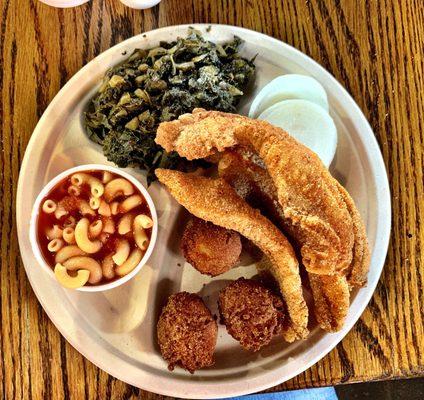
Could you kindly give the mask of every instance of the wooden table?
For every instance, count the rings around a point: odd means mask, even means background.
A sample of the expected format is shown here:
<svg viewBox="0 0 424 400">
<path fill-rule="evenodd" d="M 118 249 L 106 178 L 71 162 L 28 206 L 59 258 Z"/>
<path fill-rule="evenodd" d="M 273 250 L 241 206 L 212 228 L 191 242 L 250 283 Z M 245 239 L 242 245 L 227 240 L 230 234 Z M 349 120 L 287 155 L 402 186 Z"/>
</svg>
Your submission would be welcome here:
<svg viewBox="0 0 424 400">
<path fill-rule="evenodd" d="M 27 143 L 39 118 L 56 93 L 73 74 L 99 53 L 130 36 L 162 26 L 198 22 L 222 23 L 242 26 L 268 34 L 291 44 L 322 64 L 347 88 L 369 119 L 381 147 L 390 179 L 393 202 L 393 232 L 386 265 L 379 285 L 368 307 L 353 329 L 334 351 L 306 372 L 274 389 L 300 388 L 369 380 L 422 376 L 424 372 L 423 299 L 424 224 L 423 160 L 424 104 L 424 11 L 422 0 L 325 1 L 319 0 L 236 0 L 163 0 L 159 6 L 147 11 L 130 10 L 117 0 L 94 0 L 78 8 L 63 10 L 51 8 L 35 0 L 1 0 L 0 58 L 1 90 L 0 110 L 2 135 L 0 160 L 1 200 L 0 226 L 1 230 L 1 317 L 0 398 L 14 399 L 159 398 L 116 380 L 86 360 L 64 340 L 48 318 L 32 292 L 19 255 L 15 222 L 15 195 L 20 165 Z"/>
</svg>

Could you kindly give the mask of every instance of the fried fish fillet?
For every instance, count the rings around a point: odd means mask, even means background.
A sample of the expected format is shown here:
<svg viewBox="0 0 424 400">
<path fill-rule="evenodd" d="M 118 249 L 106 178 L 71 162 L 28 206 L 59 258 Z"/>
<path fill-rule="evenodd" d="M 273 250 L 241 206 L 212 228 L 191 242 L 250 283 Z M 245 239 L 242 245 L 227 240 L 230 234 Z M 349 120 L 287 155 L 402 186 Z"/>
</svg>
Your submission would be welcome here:
<svg viewBox="0 0 424 400">
<path fill-rule="evenodd" d="M 251 206 L 259 208 L 276 226 L 285 231 L 285 222 L 283 210 L 278 202 L 276 190 L 267 171 L 237 152 L 227 151 L 222 156 L 218 165 L 219 175 L 231 185 L 241 197 L 245 199 Z M 320 275 L 308 273 L 309 280 L 314 302 L 314 314 L 321 328 L 329 332 L 338 331 L 343 325 L 350 305 L 350 293 L 348 284 L 345 276 L 337 275 Z M 267 266 L 266 261 L 262 266 Z"/>
<path fill-rule="evenodd" d="M 367 281 L 367 275 L 369 270 L 370 260 L 370 255 L 365 226 L 359 213 L 351 197 L 344 187 L 337 182 L 337 186 L 342 196 L 352 219 L 355 239 L 354 238 L 353 258 L 352 262 L 346 273 L 347 279 L 350 286 L 361 287 L 365 285 Z"/>
<path fill-rule="evenodd" d="M 234 187 L 239 195 L 246 199 L 248 203 L 256 208 L 264 208 L 260 211 L 265 211 L 265 215 L 273 222 L 277 224 L 285 233 L 290 234 L 291 226 L 285 219 L 283 209 L 279 204 L 275 187 L 267 171 L 254 160 L 252 160 L 252 154 L 246 151 L 242 148 L 236 148 L 235 151 L 227 151 L 222 154 L 219 160 L 218 165 L 219 174 L 232 186 Z M 370 256 L 365 227 L 361 217 L 352 199 L 346 190 L 340 183 L 336 181 L 336 186 L 342 196 L 353 222 L 354 237 L 353 256 L 351 264 L 345 272 L 349 286 L 362 287 L 366 282 L 369 269 L 370 260 Z"/>
<path fill-rule="evenodd" d="M 264 121 L 250 119 L 239 115 L 195 109 L 192 114 L 184 114 L 177 120 L 160 124 L 155 141 L 167 151 L 176 151 L 181 156 L 191 159 L 204 158 L 237 145 L 242 145 L 254 149 L 263 161 L 277 191 L 278 201 L 282 208 L 287 226 L 290 230 L 290 234 L 299 243 L 302 261 L 308 272 L 327 275 L 340 274 L 349 269 L 353 258 L 354 236 L 354 225 L 343 194 L 339 189 L 336 181 L 321 162 L 317 155 L 290 136 L 287 132 Z"/>
<path fill-rule="evenodd" d="M 335 275 L 319 275 L 308 272 L 308 277 L 313 297 L 315 313 L 317 321 L 322 329 L 328 332 L 334 332 L 341 329 L 348 313 L 350 302 L 350 292 L 348 283 L 345 276 Z"/>
<path fill-rule="evenodd" d="M 193 215 L 214 224 L 240 233 L 259 247 L 268 257 L 272 264 L 271 270 L 280 287 L 281 292 L 286 304 L 291 323 L 289 329 L 283 333 L 285 340 L 290 341 L 306 337 L 308 333 L 307 325 L 308 321 L 308 310 L 303 296 L 298 263 L 293 248 L 282 233 L 266 218 L 257 210 L 249 206 L 234 190 L 231 186 L 222 179 L 214 179 L 163 169 L 156 169 L 156 174 L 160 182 L 166 186 L 172 196 Z"/>
<path fill-rule="evenodd" d="M 279 204 L 275 187 L 271 178 L 266 170 L 251 160 L 249 156 L 245 154 L 244 149 L 236 149 L 233 151 L 227 151 L 222 154 L 218 164 L 218 174 L 235 189 L 237 193 L 253 207 L 260 209 L 262 213 L 281 229 L 284 225 L 285 220 L 282 208 Z"/>
</svg>

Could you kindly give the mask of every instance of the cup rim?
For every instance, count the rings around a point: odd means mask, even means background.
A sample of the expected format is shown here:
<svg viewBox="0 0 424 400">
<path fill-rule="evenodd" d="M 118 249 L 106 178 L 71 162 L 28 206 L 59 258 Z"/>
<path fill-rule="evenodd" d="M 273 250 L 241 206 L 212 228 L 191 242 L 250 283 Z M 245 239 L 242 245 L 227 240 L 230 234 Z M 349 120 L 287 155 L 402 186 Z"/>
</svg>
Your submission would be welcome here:
<svg viewBox="0 0 424 400">
<path fill-rule="evenodd" d="M 158 232 L 158 221 L 156 209 L 153 200 L 144 185 L 134 177 L 128 173 L 116 167 L 99 164 L 83 164 L 63 171 L 48 182 L 39 193 L 33 205 L 31 213 L 29 232 L 29 237 L 33 253 L 38 263 L 58 285 L 59 284 L 55 278 L 53 270 L 43 257 L 37 238 L 37 225 L 41 202 L 52 189 L 61 181 L 70 175 L 77 172 L 95 170 L 109 171 L 130 181 L 141 193 L 146 200 L 149 207 L 153 222 L 152 232 L 149 245 L 143 257 L 138 265 L 129 273 L 111 282 L 99 285 L 85 286 L 75 289 L 67 289 L 70 290 L 76 290 L 82 292 L 99 292 L 109 290 L 117 287 L 127 282 L 137 274 L 147 262 L 151 255 L 155 246 Z"/>
<path fill-rule="evenodd" d="M 131 8 L 138 9 L 146 9 L 151 8 L 155 6 L 160 3 L 161 0 L 120 0 L 123 4 Z"/>
<path fill-rule="evenodd" d="M 49 6 L 59 8 L 67 8 L 76 7 L 81 5 L 91 0 L 39 0 L 43 3 Z"/>
</svg>

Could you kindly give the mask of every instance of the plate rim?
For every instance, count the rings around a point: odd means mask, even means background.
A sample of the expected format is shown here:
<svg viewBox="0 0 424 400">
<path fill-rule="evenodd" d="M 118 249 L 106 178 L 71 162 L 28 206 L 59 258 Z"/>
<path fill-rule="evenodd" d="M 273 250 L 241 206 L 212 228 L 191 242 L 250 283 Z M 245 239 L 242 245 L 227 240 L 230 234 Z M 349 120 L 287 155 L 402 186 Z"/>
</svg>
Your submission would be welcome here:
<svg viewBox="0 0 424 400">
<path fill-rule="evenodd" d="M 135 35 L 115 45 L 104 51 L 91 60 L 73 75 L 69 80 L 56 94 L 39 120 L 32 133 L 24 154 L 19 175 L 16 196 L 16 210 L 17 230 L 20 253 L 28 279 L 37 298 L 46 313 L 60 333 L 77 351 L 95 365 L 116 378 L 141 389 L 164 395 L 177 396 L 184 398 L 221 398 L 242 395 L 267 389 L 282 383 L 305 371 L 333 350 L 352 328 L 364 311 L 374 293 L 382 272 L 387 254 L 391 228 L 391 200 L 389 183 L 387 173 L 381 151 L 371 126 L 360 108 L 348 92 L 333 75 L 317 62 L 303 52 L 280 40 L 260 32 L 241 27 L 223 24 L 218 24 L 198 23 L 200 24 L 185 24 L 162 27 Z M 97 358 L 89 356 L 79 343 L 62 328 L 56 318 L 52 316 L 38 294 L 28 273 L 21 247 L 26 235 L 22 225 L 21 209 L 19 205 L 22 201 L 23 195 L 23 173 L 27 168 L 29 156 L 36 144 L 36 140 L 46 119 L 59 100 L 61 92 L 64 91 L 83 75 L 93 62 L 97 62 L 103 57 L 121 47 L 131 44 L 131 42 L 144 39 L 145 35 L 167 33 L 175 29 L 186 29 L 190 27 L 204 29 L 210 27 L 214 29 L 232 29 L 234 34 L 241 32 L 257 35 L 258 39 L 263 38 L 305 60 L 322 74 L 327 76 L 348 101 L 355 111 L 361 118 L 361 123 L 365 128 L 360 137 L 366 140 L 371 147 L 375 162 L 370 166 L 374 175 L 379 177 L 380 211 L 381 215 L 377 219 L 380 223 L 383 216 L 386 220 L 382 228 L 377 226 L 376 236 L 379 246 L 379 258 L 373 266 L 378 272 L 378 277 L 366 295 L 356 318 L 346 321 L 342 331 L 338 332 L 339 337 L 329 346 L 308 362 L 302 365 L 283 377 L 276 376 L 277 368 L 255 377 L 251 381 L 261 378 L 268 378 L 261 384 L 255 383 L 253 387 L 248 383 L 244 388 L 233 382 L 218 384 L 206 382 L 181 381 L 185 389 L 177 390 L 174 379 L 169 387 L 155 385 L 148 379 L 144 382 L 133 382 L 122 373 L 117 372 Z M 201 392 L 194 394 L 189 390 L 200 383 L 206 389 Z M 227 391 L 223 393 L 219 388 L 223 388 Z M 215 386 L 220 386 L 215 390 L 211 390 Z"/>
</svg>

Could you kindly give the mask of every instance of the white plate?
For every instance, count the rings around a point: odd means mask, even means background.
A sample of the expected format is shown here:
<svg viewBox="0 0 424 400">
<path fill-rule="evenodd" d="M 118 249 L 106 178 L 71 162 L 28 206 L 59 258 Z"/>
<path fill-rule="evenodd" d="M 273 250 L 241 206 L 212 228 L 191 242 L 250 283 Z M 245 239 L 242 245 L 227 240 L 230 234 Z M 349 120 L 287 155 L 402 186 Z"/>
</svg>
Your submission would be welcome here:
<svg viewBox="0 0 424 400">
<path fill-rule="evenodd" d="M 372 254 L 368 285 L 354 294 L 346 324 L 339 333 L 327 334 L 317 329 L 313 330 L 307 340 L 289 345 L 277 340 L 257 354 L 246 353 L 226 332 L 224 327 L 219 327 L 215 366 L 191 375 L 180 369 L 169 372 L 160 356 L 155 337 L 155 327 L 160 307 L 168 294 L 183 290 L 199 292 L 215 313 L 217 292 L 229 280 L 241 275 L 249 276 L 255 273 L 254 267 L 240 267 L 214 279 L 205 278 L 184 262 L 178 250 L 183 212 L 159 184 L 152 185 L 149 190 L 158 210 L 159 232 L 156 247 L 148 263 L 136 277 L 124 285 L 104 293 L 85 293 L 63 289 L 46 274 L 37 264 L 29 242 L 28 223 L 33 202 L 45 183 L 66 168 L 85 163 L 108 163 L 97 146 L 88 140 L 83 129 L 83 110 L 99 83 L 106 70 L 128 56 L 135 47 L 152 47 L 162 40 L 171 40 L 187 33 L 187 25 L 163 28 L 131 38 L 104 52 L 84 67 L 64 86 L 51 103 L 38 123 L 27 148 L 20 174 L 17 197 L 17 219 L 20 248 L 27 275 L 35 293 L 50 318 L 65 338 L 81 353 L 92 362 L 110 374 L 130 384 L 146 390 L 175 397 L 214 398 L 245 394 L 265 389 L 287 380 L 304 371 L 323 357 L 344 337 L 363 312 L 374 291 L 384 264 L 390 232 L 390 201 L 387 177 L 381 154 L 372 130 L 358 106 L 340 84 L 318 64 L 297 50 L 277 40 L 259 33 L 232 26 L 213 25 L 209 33 L 205 30 L 210 25 L 197 25 L 207 38 L 217 42 L 228 40 L 237 35 L 246 41 L 241 51 L 248 58 L 258 53 L 256 81 L 251 93 L 253 95 L 270 80 L 283 73 L 307 74 L 317 79 L 327 91 L 331 114 L 338 128 L 339 142 L 336 156 L 331 168 L 334 175 L 349 190 L 365 220 Z M 248 95 L 241 104 L 241 112 L 246 114 L 252 97 Z M 140 171 L 128 169 L 130 173 L 144 181 L 144 176 Z"/>
</svg>

